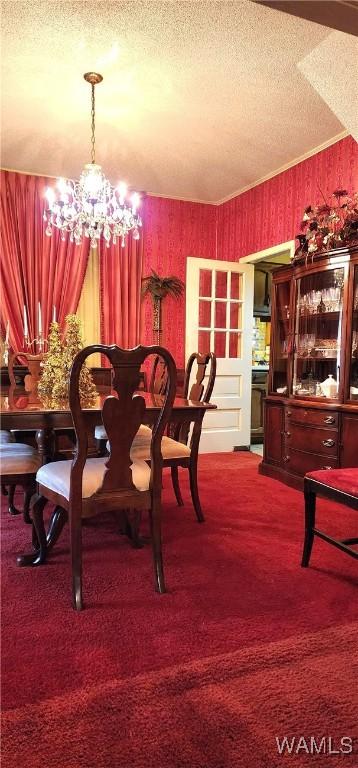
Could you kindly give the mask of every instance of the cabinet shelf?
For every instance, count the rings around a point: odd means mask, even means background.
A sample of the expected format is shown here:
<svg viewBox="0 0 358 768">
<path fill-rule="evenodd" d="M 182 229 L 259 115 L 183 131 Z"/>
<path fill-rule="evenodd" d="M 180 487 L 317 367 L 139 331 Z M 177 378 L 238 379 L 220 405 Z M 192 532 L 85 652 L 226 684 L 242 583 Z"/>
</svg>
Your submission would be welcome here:
<svg viewBox="0 0 358 768">
<path fill-rule="evenodd" d="M 300 315 L 299 314 L 300 320 L 314 319 L 317 317 L 330 317 L 333 315 L 337 316 L 341 314 L 342 308 L 340 309 L 331 309 L 326 312 L 307 312 L 306 314 Z"/>
<path fill-rule="evenodd" d="M 301 355 L 297 355 L 294 357 L 298 360 L 304 360 L 315 361 L 320 362 L 330 360 L 337 360 L 337 355 L 326 356 L 320 356 L 314 355 L 316 356 Z"/>
</svg>

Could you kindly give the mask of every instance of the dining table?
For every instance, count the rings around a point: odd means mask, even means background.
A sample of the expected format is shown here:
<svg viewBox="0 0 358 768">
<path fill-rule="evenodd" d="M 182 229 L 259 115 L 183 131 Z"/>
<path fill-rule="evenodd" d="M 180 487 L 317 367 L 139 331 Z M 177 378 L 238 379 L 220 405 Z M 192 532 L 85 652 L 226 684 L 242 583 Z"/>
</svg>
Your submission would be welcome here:
<svg viewBox="0 0 358 768">
<path fill-rule="evenodd" d="M 21 432 L 21 440 L 24 441 L 24 431 L 35 435 L 37 447 L 43 463 L 53 460 L 55 456 L 56 433 L 60 431 L 73 430 L 73 422 L 68 403 L 64 402 L 48 405 L 37 394 L 9 386 L 2 388 L 0 398 L 1 429 Z M 176 425 L 182 425 L 185 432 L 192 427 L 192 437 L 191 450 L 198 452 L 203 419 L 207 411 L 216 409 L 216 404 L 175 397 L 170 417 L 170 426 L 175 429 Z M 89 457 L 96 455 L 96 443 L 94 437 L 95 427 L 102 424 L 102 409 L 104 401 L 108 395 L 117 395 L 109 387 L 107 391 L 101 391 L 92 403 L 83 405 L 89 439 Z M 141 390 L 136 393 L 144 398 L 146 407 L 144 422 L 149 426 L 155 424 L 164 403 L 165 396 Z M 48 526 L 47 539 L 47 552 L 53 547 L 59 536 L 64 524 L 64 517 L 55 509 Z M 36 564 L 36 540 L 33 555 L 26 555 L 18 559 L 19 564 L 26 565 Z"/>
</svg>

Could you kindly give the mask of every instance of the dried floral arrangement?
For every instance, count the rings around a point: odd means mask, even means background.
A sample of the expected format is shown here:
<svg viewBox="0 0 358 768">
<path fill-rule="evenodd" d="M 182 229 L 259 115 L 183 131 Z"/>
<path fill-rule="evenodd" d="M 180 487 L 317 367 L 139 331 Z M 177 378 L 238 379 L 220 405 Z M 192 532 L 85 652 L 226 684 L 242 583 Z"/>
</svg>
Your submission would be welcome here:
<svg viewBox="0 0 358 768">
<path fill-rule="evenodd" d="M 358 192 L 351 195 L 344 189 L 337 189 L 333 192 L 331 204 L 324 200 L 324 204 L 306 207 L 301 224 L 301 231 L 296 237 L 299 241 L 299 245 L 295 253 L 295 258 L 305 254 L 312 254 L 324 252 L 329 250 L 358 242 Z"/>
</svg>

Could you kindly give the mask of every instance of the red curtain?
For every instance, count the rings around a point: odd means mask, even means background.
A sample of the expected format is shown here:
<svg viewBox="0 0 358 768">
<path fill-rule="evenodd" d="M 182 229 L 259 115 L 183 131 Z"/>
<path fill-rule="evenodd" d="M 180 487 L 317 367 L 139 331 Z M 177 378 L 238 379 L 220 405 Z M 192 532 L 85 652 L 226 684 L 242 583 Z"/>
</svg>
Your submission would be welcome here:
<svg viewBox="0 0 358 768">
<path fill-rule="evenodd" d="M 107 248 L 102 239 L 99 245 L 100 287 L 101 339 L 104 344 L 116 344 L 124 348 L 131 348 L 140 343 L 141 280 L 142 274 L 143 248 L 143 230 L 140 230 L 140 240 L 134 240 L 131 234 L 127 235 L 125 245 L 122 249 L 120 242 Z"/>
<path fill-rule="evenodd" d="M 77 246 L 69 241 L 68 234 L 63 242 L 60 233 L 55 227 L 51 238 L 46 235 L 43 216 L 46 205 L 45 194 L 46 187 L 54 184 L 54 180 L 6 171 L 1 171 L 1 278 L 2 300 L 1 315 L 2 333 L 8 321 L 10 328 L 10 345 L 17 349 L 23 349 L 23 306 L 26 306 L 30 340 L 36 338 L 38 329 L 38 302 L 41 302 L 43 337 L 47 337 L 49 324 L 52 318 L 52 307 L 56 306 L 57 320 L 62 324 L 67 314 L 76 311 L 82 288 L 88 260 L 89 248 L 89 238 L 83 238 L 82 246 Z"/>
</svg>

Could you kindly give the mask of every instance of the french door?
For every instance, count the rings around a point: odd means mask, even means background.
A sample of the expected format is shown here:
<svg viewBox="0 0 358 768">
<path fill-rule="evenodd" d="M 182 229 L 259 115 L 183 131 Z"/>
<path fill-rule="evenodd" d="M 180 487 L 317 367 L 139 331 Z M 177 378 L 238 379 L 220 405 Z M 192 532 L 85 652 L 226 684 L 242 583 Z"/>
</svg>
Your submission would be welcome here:
<svg viewBox="0 0 358 768">
<path fill-rule="evenodd" d="M 212 402 L 218 406 L 216 411 L 206 413 L 203 424 L 203 430 L 200 443 L 200 452 L 216 452 L 231 451 L 235 448 L 246 447 L 250 445 L 252 343 L 254 275 L 254 265 L 189 257 L 187 261 L 186 288 L 186 360 L 194 350 L 203 353 L 211 351 L 217 355 L 217 375 L 212 397 Z"/>
</svg>

